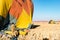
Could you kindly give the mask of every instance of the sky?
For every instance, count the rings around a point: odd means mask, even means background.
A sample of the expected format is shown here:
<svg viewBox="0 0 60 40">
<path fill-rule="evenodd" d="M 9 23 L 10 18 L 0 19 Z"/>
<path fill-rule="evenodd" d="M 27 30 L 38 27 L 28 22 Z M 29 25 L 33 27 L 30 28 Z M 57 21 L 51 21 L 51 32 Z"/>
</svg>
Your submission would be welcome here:
<svg viewBox="0 0 60 40">
<path fill-rule="evenodd" d="M 51 20 L 51 19 L 56 21 L 60 21 L 60 0 L 32 0 L 34 5 L 34 10 L 33 17 L 33 21 L 47 21 Z"/>
</svg>

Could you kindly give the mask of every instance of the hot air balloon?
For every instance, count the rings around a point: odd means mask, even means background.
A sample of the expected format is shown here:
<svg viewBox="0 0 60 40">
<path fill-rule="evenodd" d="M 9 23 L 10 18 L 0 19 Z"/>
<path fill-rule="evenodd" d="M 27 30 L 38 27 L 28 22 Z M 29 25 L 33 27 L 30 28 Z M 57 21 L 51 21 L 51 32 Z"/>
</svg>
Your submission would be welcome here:
<svg viewBox="0 0 60 40">
<path fill-rule="evenodd" d="M 10 14 L 10 23 L 12 23 L 12 22 L 15 23 L 17 28 L 19 28 L 19 29 L 26 29 L 29 28 L 31 25 L 32 24 L 32 16 L 33 16 L 33 3 L 32 3 L 32 0 L 13 0 L 12 5 L 11 4 L 10 11 L 9 11 L 9 14 Z M 20 31 L 21 32 L 21 31 Z M 20 33 L 21 34 L 21 33 Z"/>
<path fill-rule="evenodd" d="M 32 0 L 0 0 L 0 27 L 1 25 L 0 29 L 1 27 L 2 29 L 6 27 L 5 26 L 7 27 L 9 23 L 13 23 L 17 25 L 15 26 L 20 29 L 26 29 L 30 27 L 32 23 L 33 10 L 33 5 Z"/>
<path fill-rule="evenodd" d="M 12 7 L 11 5 L 10 12 L 9 11 L 10 15 L 12 18 L 11 17 L 12 22 L 11 23 L 13 22 L 17 24 L 15 25 L 19 28 L 26 28 L 31 24 L 32 20 L 33 9 L 33 5 L 31 0 L 13 0 Z"/>
</svg>

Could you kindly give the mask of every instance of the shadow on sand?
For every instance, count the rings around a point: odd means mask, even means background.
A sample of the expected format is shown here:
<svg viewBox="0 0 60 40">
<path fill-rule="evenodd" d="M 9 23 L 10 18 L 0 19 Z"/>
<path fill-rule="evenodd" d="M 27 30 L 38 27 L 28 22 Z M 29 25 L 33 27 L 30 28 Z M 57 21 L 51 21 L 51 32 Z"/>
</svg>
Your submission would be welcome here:
<svg viewBox="0 0 60 40">
<path fill-rule="evenodd" d="M 39 27 L 41 25 L 36 25 L 32 24 L 31 26 L 31 30 L 32 29 Z"/>
</svg>

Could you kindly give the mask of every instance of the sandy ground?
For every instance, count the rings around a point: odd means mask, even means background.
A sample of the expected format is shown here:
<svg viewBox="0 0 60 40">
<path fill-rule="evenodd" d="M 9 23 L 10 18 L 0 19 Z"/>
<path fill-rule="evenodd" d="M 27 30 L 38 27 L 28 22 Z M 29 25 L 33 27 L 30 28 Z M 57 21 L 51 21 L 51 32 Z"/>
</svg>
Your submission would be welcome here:
<svg viewBox="0 0 60 40">
<path fill-rule="evenodd" d="M 43 40 L 43 39 L 45 40 L 46 38 L 47 40 L 60 40 L 60 22 L 56 22 L 56 24 L 48 24 L 48 22 L 47 21 L 35 21 L 35 22 L 33 22 L 34 25 L 41 25 L 33 29 L 30 29 L 30 32 L 28 32 L 28 34 L 25 36 L 24 35 L 19 35 L 18 40 Z M 2 38 L 3 40 L 7 40 L 8 39 L 8 40 L 11 40 L 7 37 L 3 36 L 3 38 Z M 0 39 L 1 40 L 1 38 Z M 1 36 L 0 36 L 1 37 Z"/>
<path fill-rule="evenodd" d="M 37 21 L 39 22 L 34 22 L 32 23 L 36 25 L 40 25 L 40 26 L 34 29 L 31 29 L 26 38 L 30 40 L 42 40 L 46 38 L 50 40 L 60 40 L 60 22 L 56 22 L 56 24 L 48 24 L 48 22 L 47 21 L 41 22 Z"/>
</svg>

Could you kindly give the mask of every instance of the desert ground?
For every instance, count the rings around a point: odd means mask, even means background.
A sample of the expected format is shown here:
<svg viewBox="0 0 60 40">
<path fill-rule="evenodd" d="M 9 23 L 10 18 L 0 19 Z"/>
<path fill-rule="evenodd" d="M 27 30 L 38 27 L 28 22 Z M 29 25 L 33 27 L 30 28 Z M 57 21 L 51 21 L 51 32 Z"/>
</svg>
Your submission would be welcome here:
<svg viewBox="0 0 60 40">
<path fill-rule="evenodd" d="M 21 40 L 60 40 L 60 21 L 56 21 L 56 23 L 54 24 L 49 24 L 48 21 L 33 21 L 32 25 L 33 24 L 36 25 L 40 25 L 35 27 L 36 28 L 28 29 L 30 30 L 27 35 L 18 35 L 20 36 L 16 39 Z M 11 39 L 3 36 L 3 40 L 8 40 L 6 39 L 10 40 Z M 1 39 L 1 38 L 0 37 L 0 39 Z"/>
<path fill-rule="evenodd" d="M 35 25 L 41 25 L 33 29 L 31 29 L 26 38 L 28 38 L 30 40 L 60 40 L 60 22 L 58 21 L 57 20 L 55 24 L 48 24 L 48 21 L 36 21 L 32 23 Z"/>
</svg>

